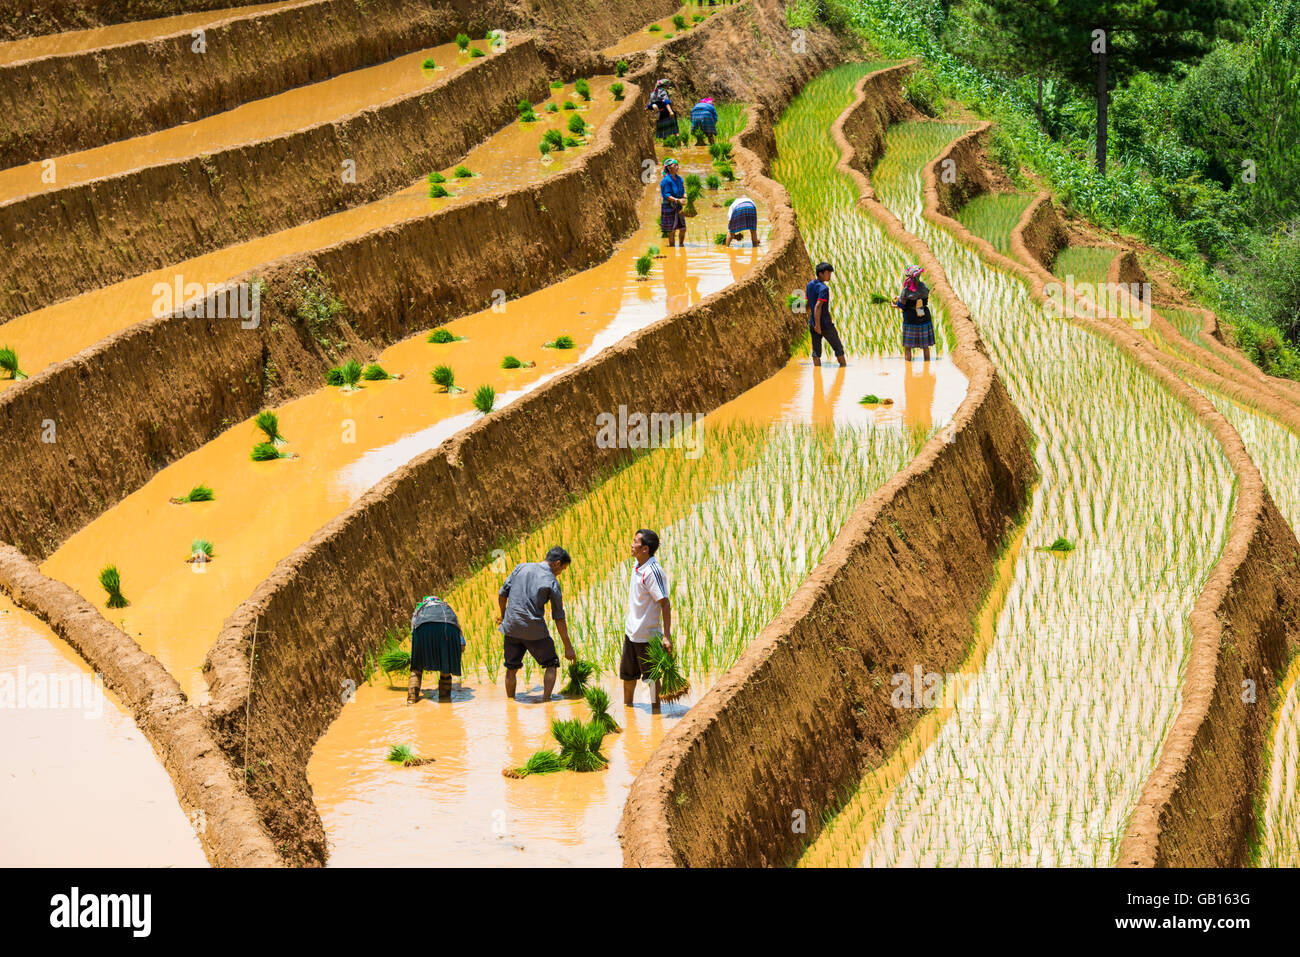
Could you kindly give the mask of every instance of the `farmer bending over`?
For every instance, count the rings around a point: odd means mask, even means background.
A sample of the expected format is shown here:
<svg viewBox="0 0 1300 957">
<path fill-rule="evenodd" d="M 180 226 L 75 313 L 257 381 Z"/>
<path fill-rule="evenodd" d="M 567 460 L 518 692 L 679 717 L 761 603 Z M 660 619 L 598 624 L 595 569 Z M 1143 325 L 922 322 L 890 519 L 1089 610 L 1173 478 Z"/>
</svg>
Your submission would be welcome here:
<svg viewBox="0 0 1300 957">
<path fill-rule="evenodd" d="M 691 110 L 692 135 L 696 138 L 696 145 L 700 145 L 701 138 L 707 139 L 709 145 L 714 145 L 718 118 L 718 114 L 711 97 L 702 97 Z"/>
<path fill-rule="evenodd" d="M 565 657 L 572 662 L 576 656 L 569 637 L 558 576 L 569 567 L 570 557 L 565 549 L 557 546 L 550 549 L 542 562 L 518 564 L 508 577 L 499 592 L 500 629 L 504 637 L 505 689 L 508 698 L 515 698 L 517 672 L 522 665 L 525 651 L 545 670 L 542 701 L 550 700 L 560 662 L 544 618 L 545 606 L 550 603 L 552 617 L 564 645 Z"/>
<path fill-rule="evenodd" d="M 728 215 L 728 236 L 726 245 L 730 245 L 731 241 L 742 241 L 745 230 L 749 232 L 752 244 L 756 249 L 760 244 L 757 235 L 757 210 L 754 201 L 742 195 L 731 202 Z"/>
<path fill-rule="evenodd" d="M 415 610 L 411 622 L 411 652 L 407 704 L 417 704 L 421 696 L 422 673 L 427 670 L 439 672 L 438 692 L 439 700 L 450 700 L 453 675 L 460 677 L 462 652 L 465 642 L 456 614 L 446 603 L 436 596 L 425 596 Z"/>
<path fill-rule="evenodd" d="M 810 311 L 809 325 L 812 343 L 812 360 L 814 366 L 821 366 L 822 343 L 823 337 L 831 347 L 841 367 L 846 365 L 844 350 L 830 314 L 828 281 L 834 269 L 828 262 L 821 262 L 816 267 L 816 278 L 807 285 L 806 292 L 807 304 Z"/>
<path fill-rule="evenodd" d="M 684 246 L 686 225 L 684 216 L 685 196 L 685 188 L 683 179 L 678 173 L 678 160 L 669 157 L 663 164 L 663 175 L 660 186 L 661 196 L 661 230 L 670 247 L 675 245 L 674 236 L 677 237 L 676 245 Z"/>
<path fill-rule="evenodd" d="M 654 556 L 659 546 L 659 537 L 653 530 L 641 529 L 635 533 L 631 546 L 631 554 L 635 561 L 630 577 L 627 614 L 625 620 L 625 638 L 619 668 L 620 677 L 623 681 L 625 706 L 632 707 L 637 679 L 647 677 L 649 669 L 647 646 L 652 636 L 661 636 L 663 646 L 670 654 L 673 648 L 671 636 L 672 626 L 671 603 L 669 597 L 670 582 L 665 571 Z M 652 693 L 652 711 L 658 712 L 660 708 L 660 685 L 656 680 Z"/>
</svg>

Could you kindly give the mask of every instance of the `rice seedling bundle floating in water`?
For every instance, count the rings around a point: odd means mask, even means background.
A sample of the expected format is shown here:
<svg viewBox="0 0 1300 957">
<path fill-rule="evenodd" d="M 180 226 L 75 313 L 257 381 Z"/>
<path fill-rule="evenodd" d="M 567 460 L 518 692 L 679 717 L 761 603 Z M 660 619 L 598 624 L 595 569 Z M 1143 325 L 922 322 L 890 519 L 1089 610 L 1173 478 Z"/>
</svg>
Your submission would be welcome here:
<svg viewBox="0 0 1300 957">
<path fill-rule="evenodd" d="M 549 129 L 543 133 L 543 141 L 549 144 L 551 149 L 559 151 L 564 149 L 563 137 L 559 130 Z"/>
<path fill-rule="evenodd" d="M 623 83 L 613 82 L 609 88 L 612 96 L 615 101 L 622 101 L 624 98 L 625 87 Z"/>
<path fill-rule="evenodd" d="M 28 379 L 28 377 L 19 367 L 16 352 L 10 346 L 0 347 L 0 370 L 4 370 L 10 379 L 17 380 Z"/>
<path fill-rule="evenodd" d="M 586 688 L 583 695 L 591 711 L 590 720 L 598 724 L 608 733 L 621 733 L 622 730 L 609 712 L 610 702 L 609 695 L 604 689 L 597 686 Z"/>
<path fill-rule="evenodd" d="M 551 113 L 559 112 L 560 108 L 556 103 L 552 102 L 547 104 L 546 108 L 546 112 Z"/>
<path fill-rule="evenodd" d="M 377 363 L 371 363 L 364 368 L 362 378 L 368 381 L 380 381 L 394 378 L 388 373 Z"/>
<path fill-rule="evenodd" d="M 214 557 L 214 546 L 209 540 L 203 539 L 194 539 L 190 548 L 190 557 L 186 560 L 190 563 L 201 563 L 209 561 Z"/>
<path fill-rule="evenodd" d="M 647 675 L 648 680 L 657 682 L 659 686 L 660 698 L 665 701 L 672 701 L 687 695 L 690 690 L 689 682 L 681 670 L 675 655 L 667 650 L 658 636 L 653 636 L 647 644 L 647 657 L 650 665 Z"/>
<path fill-rule="evenodd" d="M 464 337 L 458 336 L 454 334 L 449 330 L 442 327 L 433 329 L 427 338 L 427 342 L 434 344 L 447 344 L 460 341 L 464 341 Z"/>
<path fill-rule="evenodd" d="M 721 178 L 716 174 L 708 174 L 708 175 L 705 181 L 709 190 L 718 190 L 721 185 Z"/>
<path fill-rule="evenodd" d="M 576 148 L 582 145 L 579 140 L 571 136 L 567 136 L 563 138 L 563 143 L 566 148 Z"/>
<path fill-rule="evenodd" d="M 572 134 L 581 135 L 585 133 L 587 125 L 581 116 L 575 114 L 568 119 L 567 123 L 567 127 Z"/>
<path fill-rule="evenodd" d="M 575 102 L 570 101 L 566 101 L 563 106 L 563 110 L 568 111 L 577 110 L 578 108 Z"/>
<path fill-rule="evenodd" d="M 457 166 L 453 171 L 453 175 L 457 178 L 472 178 L 475 174 L 466 166 L 462 164 Z"/>
<path fill-rule="evenodd" d="M 507 369 L 530 368 L 535 366 L 535 362 L 521 360 L 515 356 L 511 355 L 507 355 L 502 359 L 501 366 L 502 369 Z"/>
<path fill-rule="evenodd" d="M 428 174 L 427 181 L 431 184 L 441 184 L 446 182 L 446 178 L 442 173 L 435 171 Z"/>
<path fill-rule="evenodd" d="M 563 350 L 573 349 L 576 344 L 574 339 L 568 335 L 561 335 L 555 339 L 544 344 L 544 348 L 549 348 Z"/>
<path fill-rule="evenodd" d="M 634 265 L 639 279 L 647 279 L 653 265 L 653 256 L 649 253 L 645 253 L 635 260 Z"/>
<path fill-rule="evenodd" d="M 584 101 L 589 101 L 591 98 L 591 93 L 589 81 L 583 78 L 576 80 L 574 86 L 575 90 Z"/>
<path fill-rule="evenodd" d="M 881 403 L 879 397 L 874 394 L 867 394 L 860 399 L 860 404 L 869 405 L 873 405 Z"/>
<path fill-rule="evenodd" d="M 443 392 L 453 393 L 454 392 L 461 392 L 464 390 L 455 385 L 455 376 L 453 371 L 450 366 L 444 364 L 435 367 L 430 373 L 433 383 L 439 386 Z"/>
<path fill-rule="evenodd" d="M 463 52 L 468 48 L 471 39 L 466 33 L 458 33 L 455 38 L 455 42 L 459 49 Z"/>
<path fill-rule="evenodd" d="M 471 58 L 478 58 L 483 57 L 486 55 L 484 51 L 477 47 L 472 47 L 470 50 L 470 54 Z"/>
<path fill-rule="evenodd" d="M 609 764 L 601 749 L 606 732 L 603 725 L 595 722 L 586 722 L 576 719 L 553 719 L 551 725 L 552 735 L 560 746 L 560 756 L 566 768 L 573 771 L 584 773 L 601 770 Z"/>
<path fill-rule="evenodd" d="M 268 441 L 278 446 L 288 443 L 279 430 L 278 416 L 272 411 L 263 411 L 256 416 L 254 420 L 256 427 L 266 435 Z"/>
<path fill-rule="evenodd" d="M 672 22 L 676 29 L 680 31 L 687 28 L 687 22 L 685 16 L 679 13 L 672 16 Z"/>
<path fill-rule="evenodd" d="M 122 594 L 120 574 L 116 566 L 110 564 L 101 570 L 99 574 L 99 581 L 107 594 L 106 608 L 121 608 L 128 607 L 129 603 Z"/>
<path fill-rule="evenodd" d="M 344 374 L 341 366 L 336 366 L 328 369 L 325 376 L 327 385 L 334 386 L 340 386 L 344 385 Z"/>
<path fill-rule="evenodd" d="M 425 58 L 422 63 L 422 69 L 431 70 L 437 69 L 437 62 L 432 58 Z"/>
<path fill-rule="evenodd" d="M 623 59 L 620 59 L 615 66 L 616 75 L 621 78 L 625 76 L 629 69 L 629 65 L 627 61 Z"/>
<path fill-rule="evenodd" d="M 418 756 L 410 745 L 391 745 L 385 757 L 386 762 L 397 764 L 404 767 L 416 767 L 431 763 L 436 759 Z"/>
<path fill-rule="evenodd" d="M 212 501 L 215 496 L 214 491 L 209 487 L 201 483 L 192 488 L 185 496 L 170 499 L 171 503 L 176 504 L 187 504 L 193 502 L 203 502 Z"/>
<path fill-rule="evenodd" d="M 352 359 L 345 362 L 341 368 L 344 389 L 351 390 L 356 389 L 364 371 L 362 364 L 357 359 Z"/>
<path fill-rule="evenodd" d="M 483 384 L 476 389 L 473 398 L 473 406 L 480 414 L 485 415 L 491 412 L 494 407 L 496 396 L 496 392 L 493 386 L 489 384 Z"/>
<path fill-rule="evenodd" d="M 555 773 L 566 770 L 566 764 L 560 753 L 552 749 L 545 749 L 534 752 L 524 765 L 516 768 L 503 770 L 503 775 L 508 778 L 521 779 L 530 775 Z"/>
<path fill-rule="evenodd" d="M 286 453 L 281 450 L 276 448 L 272 443 L 265 442 L 255 444 L 250 453 L 250 460 L 259 462 L 275 460 L 289 457 Z"/>
<path fill-rule="evenodd" d="M 435 183 L 430 185 L 428 193 L 430 198 L 445 198 L 451 196 L 450 192 L 441 184 Z"/>
<path fill-rule="evenodd" d="M 599 668 L 595 663 L 582 659 L 576 659 L 567 666 L 568 682 L 561 690 L 561 694 L 567 697 L 578 697 L 583 695 L 588 682 L 599 675 Z"/>
<path fill-rule="evenodd" d="M 663 28 L 659 24 L 651 24 L 647 29 L 648 32 L 661 32 Z"/>
</svg>

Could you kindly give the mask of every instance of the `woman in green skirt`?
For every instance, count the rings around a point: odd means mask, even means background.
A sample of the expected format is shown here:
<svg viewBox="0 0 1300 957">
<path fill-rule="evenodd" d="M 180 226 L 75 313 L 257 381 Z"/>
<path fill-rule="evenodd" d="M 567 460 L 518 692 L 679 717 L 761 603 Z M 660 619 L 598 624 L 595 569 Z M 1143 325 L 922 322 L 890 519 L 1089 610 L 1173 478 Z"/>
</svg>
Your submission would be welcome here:
<svg viewBox="0 0 1300 957">
<path fill-rule="evenodd" d="M 422 675 L 424 671 L 439 671 L 438 695 L 440 700 L 449 700 L 453 676 L 460 676 L 462 655 L 465 642 L 456 614 L 446 603 L 436 596 L 425 596 L 415 610 L 411 623 L 411 656 L 407 703 L 413 704 L 420 700 Z"/>
</svg>

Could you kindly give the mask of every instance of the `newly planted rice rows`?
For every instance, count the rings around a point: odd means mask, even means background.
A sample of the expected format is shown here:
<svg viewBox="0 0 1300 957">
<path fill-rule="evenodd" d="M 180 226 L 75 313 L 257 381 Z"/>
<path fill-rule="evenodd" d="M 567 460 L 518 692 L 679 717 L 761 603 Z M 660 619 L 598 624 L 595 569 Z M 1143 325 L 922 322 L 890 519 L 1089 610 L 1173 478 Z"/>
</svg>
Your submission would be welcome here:
<svg viewBox="0 0 1300 957">
<path fill-rule="evenodd" d="M 773 175 L 789 189 L 798 215 L 799 228 L 812 261 L 827 260 L 835 267 L 831 288 L 833 317 L 848 354 L 899 354 L 901 322 L 899 311 L 888 305 L 872 305 L 872 293 L 894 299 L 900 292 L 903 269 L 912 261 L 857 204 L 858 196 L 853 182 L 835 170 L 840 156 L 827 131 L 851 100 L 851 89 L 859 78 L 883 65 L 853 63 L 833 68 L 807 85 L 798 100 L 799 107 L 788 110 L 776 128 L 778 155 L 773 164 Z M 950 348 L 947 316 L 942 302 L 931 300 L 938 353 Z"/>
<path fill-rule="evenodd" d="M 580 657 L 598 662 L 607 672 L 615 670 L 621 649 L 629 569 L 628 546 L 637 527 L 655 528 L 662 538 L 658 557 L 671 577 L 678 652 L 693 675 L 721 674 L 776 614 L 815 565 L 854 508 L 913 457 L 930 433 L 865 427 L 811 427 L 761 424 L 709 427 L 706 420 L 694 448 L 662 448 L 638 458 L 553 520 L 508 547 L 489 565 L 456 587 L 445 597 L 458 611 L 467 639 L 465 668 L 495 677 L 500 666 L 500 637 L 496 629 L 497 592 L 506 574 L 520 561 L 538 561 L 550 545 L 563 544 L 574 558 L 562 581 L 570 630 Z"/>
<path fill-rule="evenodd" d="M 956 213 L 955 218 L 969 229 L 974 235 L 987 241 L 998 251 L 1004 254 L 1009 254 L 1011 232 L 1032 199 L 1031 195 L 1019 193 L 989 193 L 976 196 Z"/>
<path fill-rule="evenodd" d="M 919 161 L 911 168 L 882 163 L 875 180 L 882 199 L 934 252 L 974 317 L 1016 404 L 1037 440 L 1035 458 L 1042 479 L 1032 498 L 1025 534 L 984 666 L 959 698 L 958 707 L 896 789 L 856 795 L 843 813 L 861 818 L 837 859 L 874 865 L 1111 864 L 1135 801 L 1180 702 L 1181 678 L 1189 645 L 1188 614 L 1223 545 L 1235 495 L 1235 480 L 1222 450 L 1190 411 L 1114 347 L 1066 321 L 1049 318 L 1020 282 L 996 271 L 921 216 Z M 1062 535 L 1077 547 L 1064 558 L 1040 550 Z M 904 128 L 891 133 L 891 145 L 916 134 Z"/>
<path fill-rule="evenodd" d="M 1119 251 L 1113 247 L 1074 246 L 1070 245 L 1061 250 L 1054 263 L 1052 271 L 1057 276 L 1063 279 L 1073 277 L 1074 282 L 1096 283 L 1105 281 L 1109 267 Z"/>
</svg>

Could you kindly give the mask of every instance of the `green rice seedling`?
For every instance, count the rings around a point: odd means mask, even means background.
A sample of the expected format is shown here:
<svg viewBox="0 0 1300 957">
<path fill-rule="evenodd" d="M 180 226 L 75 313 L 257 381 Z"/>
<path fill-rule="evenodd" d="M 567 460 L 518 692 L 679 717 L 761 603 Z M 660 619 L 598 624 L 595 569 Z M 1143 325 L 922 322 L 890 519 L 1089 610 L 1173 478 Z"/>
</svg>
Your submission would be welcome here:
<svg viewBox="0 0 1300 957">
<path fill-rule="evenodd" d="M 563 103 L 563 110 L 568 111 L 573 111 L 578 109 L 577 104 L 570 100 Z"/>
<path fill-rule="evenodd" d="M 172 498 L 170 501 L 175 504 L 185 504 L 193 502 L 203 502 L 212 501 L 215 497 L 214 491 L 205 484 L 198 484 L 191 489 L 185 496 Z"/>
<path fill-rule="evenodd" d="M 358 388 L 358 384 L 361 380 L 364 369 L 360 361 L 355 359 L 351 359 L 344 363 L 341 367 L 343 382 L 343 388 L 347 390 L 354 390 Z"/>
<path fill-rule="evenodd" d="M 985 240 L 1001 253 L 1009 253 L 1011 232 L 1032 199 L 1032 195 L 1017 193 L 985 193 L 974 197 L 957 212 L 955 218 L 969 229 L 976 236 Z"/>
<path fill-rule="evenodd" d="M 471 58 L 480 58 L 486 55 L 484 51 L 478 47 L 472 47 L 469 52 Z"/>
<path fill-rule="evenodd" d="M 9 377 L 14 380 L 19 380 L 29 378 L 26 374 L 22 372 L 18 365 L 18 361 L 15 350 L 8 346 L 0 348 L 0 370 L 7 372 Z"/>
<path fill-rule="evenodd" d="M 427 181 L 431 184 L 441 184 L 446 182 L 446 177 L 440 172 L 435 171 L 428 174 Z"/>
<path fill-rule="evenodd" d="M 725 180 L 729 182 L 734 181 L 736 177 L 734 169 L 730 163 L 726 162 L 720 162 L 716 167 L 718 174 Z"/>
<path fill-rule="evenodd" d="M 444 327 L 436 327 L 427 337 L 426 341 L 432 344 L 447 344 L 460 341 L 464 341 L 464 337 L 458 336 L 454 334 L 449 330 Z"/>
<path fill-rule="evenodd" d="M 475 392 L 472 400 L 474 408 L 482 415 L 486 415 L 493 410 L 496 398 L 496 392 L 493 386 L 489 384 L 483 384 L 478 387 Z"/>
<path fill-rule="evenodd" d="M 466 166 L 462 164 L 457 166 L 453 171 L 453 175 L 457 178 L 472 178 L 475 174 Z"/>
<path fill-rule="evenodd" d="M 372 363 L 366 366 L 362 374 L 362 378 L 367 381 L 380 381 L 394 378 L 377 363 Z"/>
<path fill-rule="evenodd" d="M 653 33 L 658 32 L 662 32 L 663 27 L 658 24 L 651 24 L 646 30 Z"/>
<path fill-rule="evenodd" d="M 455 42 L 461 52 L 465 52 L 469 46 L 471 38 L 466 33 L 458 33 L 455 38 Z"/>
<path fill-rule="evenodd" d="M 711 173 L 707 176 L 705 181 L 707 186 L 710 190 L 718 190 L 721 185 L 721 180 L 719 176 Z"/>
<path fill-rule="evenodd" d="M 659 257 L 661 251 L 659 246 L 653 244 L 647 247 L 647 255 L 654 257 Z"/>
<path fill-rule="evenodd" d="M 886 296 L 878 293 L 872 292 L 869 297 L 870 302 L 874 305 L 889 304 L 892 300 Z"/>
<path fill-rule="evenodd" d="M 686 204 L 683 212 L 685 216 L 693 216 L 697 215 L 696 203 L 702 191 L 702 179 L 696 174 L 689 174 L 683 179 L 686 192 Z"/>
<path fill-rule="evenodd" d="M 718 232 L 714 234 L 714 241 L 715 245 L 723 246 L 726 245 L 728 238 L 728 233 L 724 231 L 725 232 Z"/>
<path fill-rule="evenodd" d="M 585 722 L 575 719 L 554 719 L 551 724 L 552 735 L 560 746 L 560 755 L 567 769 L 583 773 L 601 770 L 609 763 L 600 750 L 605 734 L 603 725 L 593 722 Z"/>
<path fill-rule="evenodd" d="M 501 363 L 501 369 L 508 369 L 531 368 L 535 366 L 535 362 L 522 360 L 512 355 L 506 355 Z"/>
<path fill-rule="evenodd" d="M 881 400 L 876 394 L 867 394 L 859 400 L 860 404 L 867 405 L 875 405 L 880 404 Z"/>
<path fill-rule="evenodd" d="M 562 80 L 557 79 L 550 82 L 550 88 L 555 90 L 562 89 L 564 85 Z"/>
<path fill-rule="evenodd" d="M 1074 544 L 1068 539 L 1064 537 L 1058 537 L 1049 545 L 1041 547 L 1041 550 L 1056 553 L 1069 553 L 1075 549 Z"/>
<path fill-rule="evenodd" d="M 268 441 L 276 446 L 287 445 L 287 441 L 279 431 L 278 415 L 270 410 L 258 413 L 254 420 L 255 426 L 266 435 Z"/>
<path fill-rule="evenodd" d="M 566 148 L 576 148 L 582 145 L 579 140 L 571 136 L 563 137 L 563 143 Z"/>
<path fill-rule="evenodd" d="M 539 143 L 538 148 L 543 157 L 548 157 L 552 150 L 552 145 L 548 140 L 542 139 Z"/>
<path fill-rule="evenodd" d="M 425 58 L 422 63 L 422 68 L 428 70 L 433 70 L 437 69 L 437 62 L 432 58 Z"/>
<path fill-rule="evenodd" d="M 256 443 L 250 454 L 251 461 L 269 461 L 288 457 L 286 453 L 276 448 L 274 444 L 268 442 Z"/>
<path fill-rule="evenodd" d="M 566 764 L 560 753 L 552 749 L 545 749 L 534 752 L 524 765 L 516 768 L 503 770 L 503 775 L 508 778 L 521 779 L 530 775 L 556 773 L 566 769 Z"/>
<path fill-rule="evenodd" d="M 609 712 L 610 700 L 608 693 L 602 688 L 598 686 L 593 686 L 585 689 L 583 695 L 591 711 L 591 721 L 601 726 L 606 733 L 621 733 L 621 728 Z"/>
<path fill-rule="evenodd" d="M 431 763 L 436 759 L 419 757 L 410 745 L 391 745 L 384 758 L 387 762 L 406 767 L 416 767 Z"/>
<path fill-rule="evenodd" d="M 574 349 L 576 344 L 574 339 L 568 335 L 561 335 L 555 339 L 544 344 L 544 348 L 549 348 L 563 350 Z"/>
<path fill-rule="evenodd" d="M 681 144 L 679 136 L 676 134 L 671 134 L 664 139 L 664 146 L 668 149 L 677 149 Z"/>
<path fill-rule="evenodd" d="M 547 104 L 546 108 L 546 112 L 550 113 L 554 113 L 559 112 L 560 108 L 556 103 L 552 102 Z"/>
<path fill-rule="evenodd" d="M 431 372 L 431 378 L 434 384 L 438 385 L 443 392 L 452 393 L 464 391 L 460 387 L 456 386 L 454 373 L 450 366 L 444 364 L 436 366 Z"/>
<path fill-rule="evenodd" d="M 692 17 L 692 22 L 697 24 L 705 21 L 706 17 L 700 14 L 694 14 Z"/>
<path fill-rule="evenodd" d="M 678 31 L 685 30 L 687 27 L 687 22 L 685 16 L 679 13 L 672 16 L 672 22 L 674 26 Z"/>
<path fill-rule="evenodd" d="M 609 91 L 616 102 L 624 100 L 625 96 L 625 85 L 620 82 L 614 82 L 610 84 Z"/>
<path fill-rule="evenodd" d="M 543 135 L 543 141 L 550 143 L 552 150 L 561 150 L 564 148 L 563 137 L 559 130 L 549 129 Z"/>
<path fill-rule="evenodd" d="M 329 368 L 325 375 L 327 385 L 334 386 L 340 386 L 344 385 L 343 367 L 339 366 Z"/>
<path fill-rule="evenodd" d="M 409 673 L 411 657 L 409 651 L 400 647 L 395 641 L 382 648 L 377 660 L 378 666 L 386 675 Z"/>
<path fill-rule="evenodd" d="M 574 85 L 575 92 L 585 101 L 590 101 L 591 97 L 591 93 L 590 84 L 588 80 L 584 78 L 579 78 Z"/>
<path fill-rule="evenodd" d="M 433 199 L 450 197 L 452 194 L 441 184 L 435 183 L 430 185 L 428 192 L 428 196 Z"/>
<path fill-rule="evenodd" d="M 214 556 L 214 545 L 208 540 L 199 538 L 192 541 L 191 545 L 189 562 L 202 561 L 211 560 Z M 203 558 L 199 559 L 200 554 Z"/>
<path fill-rule="evenodd" d="M 575 135 L 583 135 L 586 131 L 587 124 L 580 115 L 575 114 L 568 119 L 567 126 L 568 130 Z"/>
<path fill-rule="evenodd" d="M 709 145 L 708 152 L 712 159 L 716 161 L 721 159 L 722 155 L 722 144 L 719 140 L 714 143 Z"/>
<path fill-rule="evenodd" d="M 620 78 L 624 77 L 627 73 L 629 68 L 628 62 L 624 59 L 620 59 L 615 66 L 616 75 Z"/>
<path fill-rule="evenodd" d="M 634 263 L 638 278 L 643 280 L 648 278 L 650 272 L 653 264 L 653 255 L 646 253 L 637 258 Z"/>
<path fill-rule="evenodd" d="M 122 608 L 127 607 L 129 603 L 122 594 L 120 574 L 116 566 L 111 564 L 104 567 L 99 574 L 99 581 L 107 594 L 106 608 Z"/>
<path fill-rule="evenodd" d="M 599 667 L 593 662 L 578 658 L 567 666 L 568 681 L 560 692 L 563 696 L 570 697 L 582 696 L 588 682 L 599 675 Z"/>
<path fill-rule="evenodd" d="M 650 665 L 647 675 L 648 679 L 658 682 L 661 700 L 666 701 L 676 700 L 688 694 L 690 690 L 689 682 L 681 670 L 675 655 L 667 650 L 658 636 L 653 636 L 647 644 L 647 655 Z"/>
<path fill-rule="evenodd" d="M 520 99 L 517 104 L 517 112 L 521 118 L 534 114 L 534 108 L 531 102 L 526 99 Z"/>
</svg>

